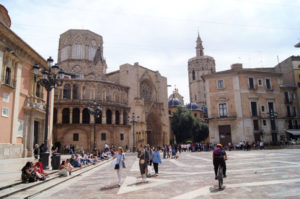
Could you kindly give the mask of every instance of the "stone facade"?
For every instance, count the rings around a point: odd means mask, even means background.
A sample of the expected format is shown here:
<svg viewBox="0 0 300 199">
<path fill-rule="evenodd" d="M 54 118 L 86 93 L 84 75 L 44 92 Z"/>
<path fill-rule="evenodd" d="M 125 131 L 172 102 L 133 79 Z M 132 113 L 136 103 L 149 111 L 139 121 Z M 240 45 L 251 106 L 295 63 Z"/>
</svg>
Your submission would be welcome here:
<svg viewBox="0 0 300 199">
<path fill-rule="evenodd" d="M 167 81 L 167 78 L 161 76 L 159 72 L 150 70 L 136 63 L 134 65 L 126 64 L 120 66 L 120 70 L 107 74 L 107 79 L 119 84 L 129 87 L 128 102 L 130 109 L 129 117 L 133 113 L 140 118 L 136 124 L 135 129 L 135 138 L 136 146 L 148 143 L 153 146 L 161 146 L 164 144 L 168 144 L 170 140 L 170 135 L 168 111 Z"/>
<path fill-rule="evenodd" d="M 204 55 L 204 49 L 199 34 L 196 43 L 197 43 L 196 50 L 196 57 L 192 58 L 188 60 L 188 68 L 189 86 L 190 102 L 192 102 L 196 103 L 200 106 L 206 106 L 207 102 L 206 103 L 205 84 L 204 80 L 202 77 L 203 75 L 210 74 L 215 72 L 215 61 L 213 57 L 208 56 Z"/>
<path fill-rule="evenodd" d="M 94 117 L 90 115 L 87 108 L 89 103 L 95 101 L 102 106 L 102 113 L 100 119 L 96 121 L 96 145 L 97 149 L 103 149 L 105 143 L 116 146 L 122 146 L 125 148 L 132 148 L 141 144 L 161 145 L 165 143 L 169 143 L 169 127 L 167 103 L 167 79 L 160 75 L 158 71 L 153 71 L 141 66 L 137 63 L 133 65 L 127 64 L 121 65 L 119 70 L 111 73 L 106 74 L 107 65 L 103 57 L 103 42 L 102 37 L 88 30 L 69 30 L 61 35 L 59 43 L 59 52 L 58 59 L 60 67 L 64 69 L 69 75 L 69 79 L 65 80 L 62 87 L 56 90 L 55 97 L 54 138 L 54 142 L 60 142 L 61 145 L 71 144 L 81 146 L 84 150 L 91 151 L 93 147 L 94 139 Z M 132 113 L 136 115 L 136 120 L 132 123 Z"/>
<path fill-rule="evenodd" d="M 6 9 L 0 4 L 0 83 L 0 105 L 1 109 L 0 122 L 0 126 L 6 128 L 2 128 L 0 136 L 0 159 L 5 158 L 32 157 L 34 144 L 42 144 L 44 140 L 45 118 L 45 108 L 46 92 L 41 86 L 36 84 L 33 77 L 32 68 L 33 64 L 39 64 L 42 68 L 47 69 L 47 63 L 42 57 L 10 29 L 10 19 Z M 52 132 L 52 110 L 49 113 L 49 131 Z M 50 98 L 50 111 L 53 107 L 53 91 Z M 52 135 L 53 134 L 49 133 L 48 138 L 48 144 L 51 145 Z"/>
<path fill-rule="evenodd" d="M 284 139 L 285 136 L 286 114 L 287 116 L 283 95 L 280 88 L 281 80 L 281 74 L 276 72 L 273 68 L 265 68 L 243 69 L 241 64 L 233 64 L 231 70 L 218 72 L 214 74 L 206 75 L 204 77 L 207 90 L 207 102 L 209 123 L 210 139 L 212 143 L 221 143 L 226 146 L 229 142 L 237 145 L 241 141 L 248 141 L 252 142 L 260 140 L 269 143 L 277 143 L 280 139 Z"/>
</svg>

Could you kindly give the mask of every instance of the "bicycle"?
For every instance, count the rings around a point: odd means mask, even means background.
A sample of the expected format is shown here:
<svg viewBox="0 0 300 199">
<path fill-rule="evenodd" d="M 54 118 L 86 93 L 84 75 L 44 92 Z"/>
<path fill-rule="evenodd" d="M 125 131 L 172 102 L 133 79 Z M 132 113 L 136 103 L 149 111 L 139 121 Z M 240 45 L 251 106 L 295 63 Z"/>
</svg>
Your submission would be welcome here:
<svg viewBox="0 0 300 199">
<path fill-rule="evenodd" d="M 223 187 L 223 168 L 220 164 L 218 167 L 217 173 L 217 177 L 218 181 L 219 189 L 222 189 Z"/>
</svg>

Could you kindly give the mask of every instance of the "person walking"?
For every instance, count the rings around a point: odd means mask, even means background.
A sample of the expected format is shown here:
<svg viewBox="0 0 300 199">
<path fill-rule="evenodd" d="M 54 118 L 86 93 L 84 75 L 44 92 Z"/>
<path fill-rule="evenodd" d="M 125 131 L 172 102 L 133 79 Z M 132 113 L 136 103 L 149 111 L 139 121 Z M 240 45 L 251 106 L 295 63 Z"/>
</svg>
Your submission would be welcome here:
<svg viewBox="0 0 300 199">
<path fill-rule="evenodd" d="M 155 176 L 158 176 L 158 165 L 162 163 L 159 149 L 157 148 L 159 147 L 155 147 L 155 149 L 153 153 L 153 157 L 152 160 L 154 167 L 155 172 Z"/>
<path fill-rule="evenodd" d="M 125 158 L 125 156 L 123 152 L 123 148 L 122 147 L 118 147 L 118 151 L 116 155 L 115 154 L 114 159 L 116 159 L 115 164 L 115 169 L 117 174 L 118 180 L 118 186 L 121 186 L 122 176 L 122 171 Z"/>
<path fill-rule="evenodd" d="M 147 160 L 149 160 L 148 152 L 147 154 L 144 147 L 144 145 L 143 147 L 141 144 L 140 149 L 138 152 L 139 164 L 140 170 L 142 181 L 143 182 L 148 182 L 146 181 L 146 177 L 145 174 L 146 176 L 147 164 Z"/>
</svg>

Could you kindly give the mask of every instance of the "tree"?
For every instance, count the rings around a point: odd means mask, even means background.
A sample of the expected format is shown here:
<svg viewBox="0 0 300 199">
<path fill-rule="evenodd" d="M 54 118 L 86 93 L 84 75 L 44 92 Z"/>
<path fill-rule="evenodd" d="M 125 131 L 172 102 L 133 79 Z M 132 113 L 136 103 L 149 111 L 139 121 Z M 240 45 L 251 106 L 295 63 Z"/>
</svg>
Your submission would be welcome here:
<svg viewBox="0 0 300 199">
<path fill-rule="evenodd" d="M 177 143 L 183 143 L 189 140 L 191 140 L 194 142 L 199 142 L 205 140 L 208 136 L 208 128 L 206 124 L 201 123 L 201 121 L 193 116 L 190 110 L 184 107 L 179 107 L 174 111 L 173 116 L 171 119 L 171 128 L 176 138 Z"/>
</svg>

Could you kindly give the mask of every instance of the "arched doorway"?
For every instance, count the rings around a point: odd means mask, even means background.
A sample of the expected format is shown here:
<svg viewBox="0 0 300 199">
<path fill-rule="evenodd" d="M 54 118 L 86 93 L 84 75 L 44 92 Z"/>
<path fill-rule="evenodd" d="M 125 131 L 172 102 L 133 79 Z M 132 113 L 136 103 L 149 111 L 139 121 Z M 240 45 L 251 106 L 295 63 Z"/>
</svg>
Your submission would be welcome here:
<svg viewBox="0 0 300 199">
<path fill-rule="evenodd" d="M 146 120 L 147 124 L 147 142 L 152 146 L 162 146 L 163 144 L 163 139 L 162 124 L 160 120 L 158 119 L 159 117 L 158 115 L 152 112 L 152 113 L 149 114 Z"/>
</svg>

